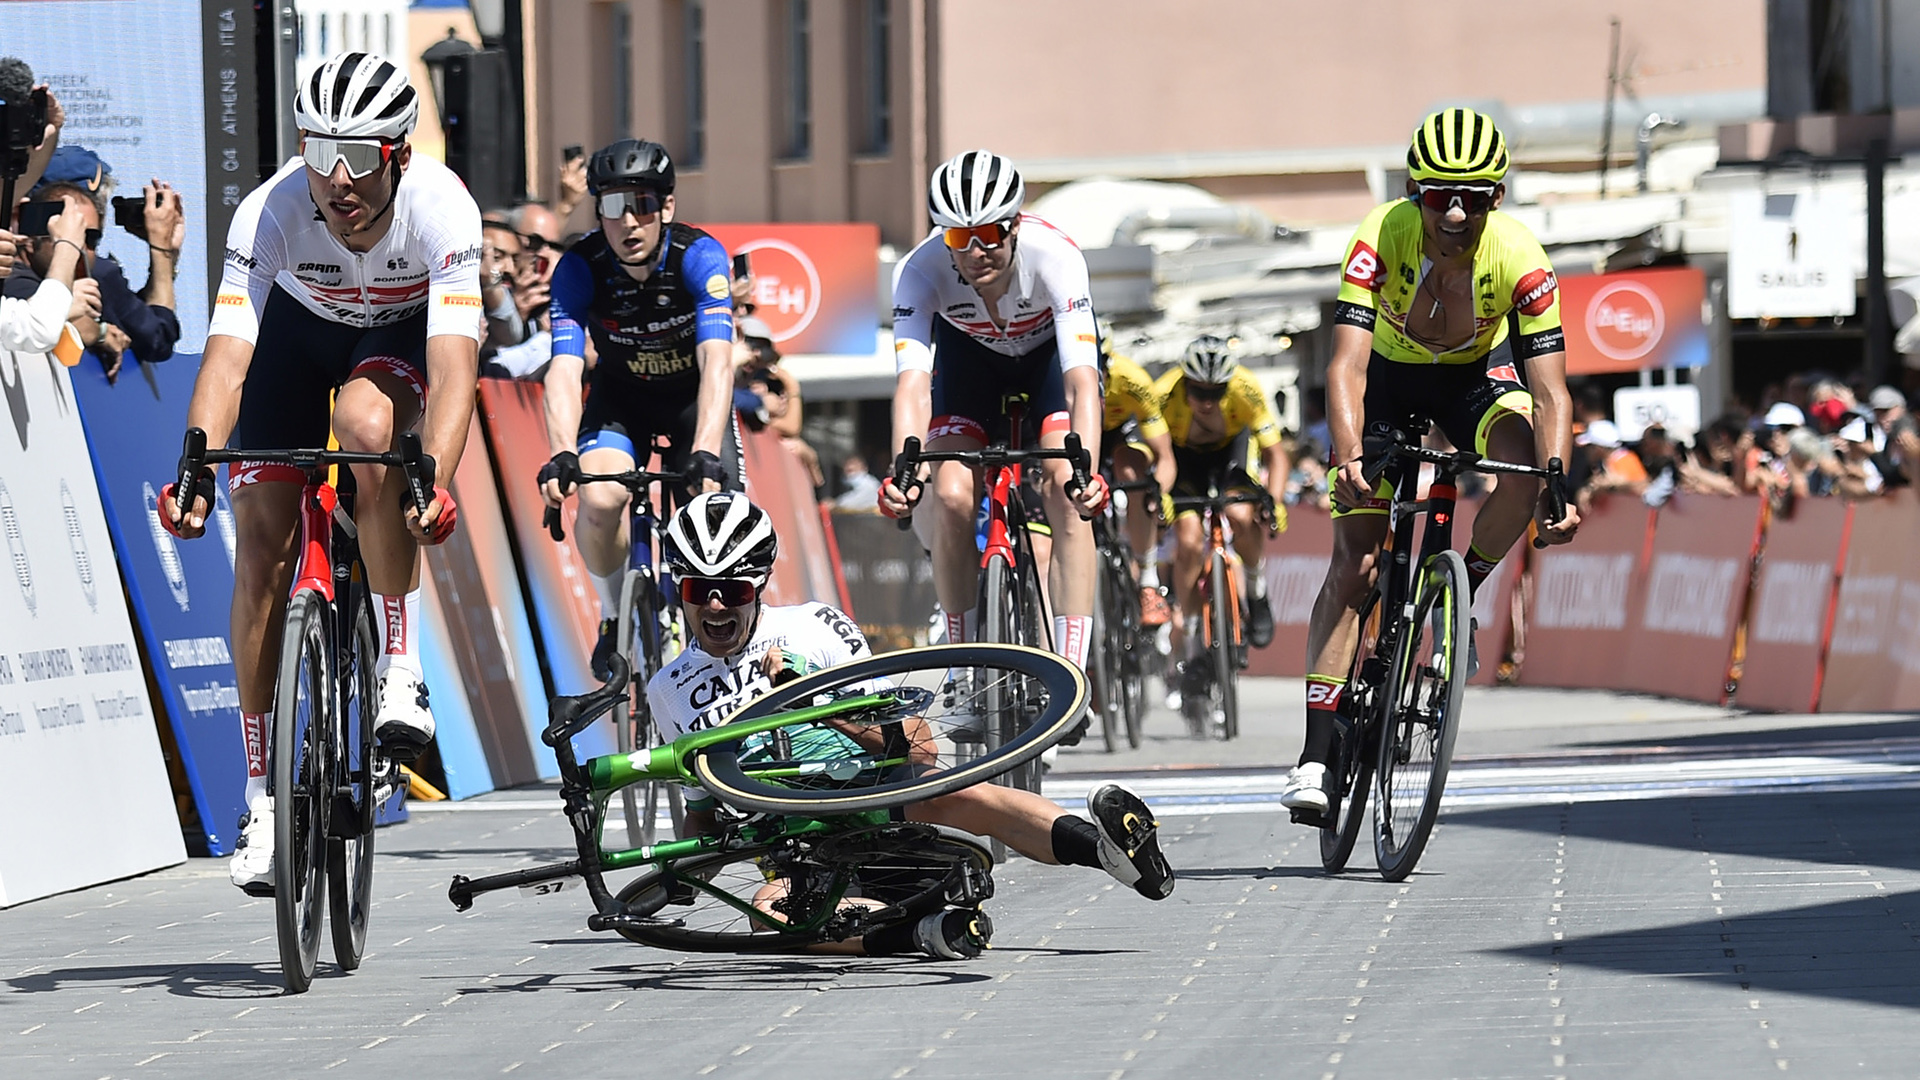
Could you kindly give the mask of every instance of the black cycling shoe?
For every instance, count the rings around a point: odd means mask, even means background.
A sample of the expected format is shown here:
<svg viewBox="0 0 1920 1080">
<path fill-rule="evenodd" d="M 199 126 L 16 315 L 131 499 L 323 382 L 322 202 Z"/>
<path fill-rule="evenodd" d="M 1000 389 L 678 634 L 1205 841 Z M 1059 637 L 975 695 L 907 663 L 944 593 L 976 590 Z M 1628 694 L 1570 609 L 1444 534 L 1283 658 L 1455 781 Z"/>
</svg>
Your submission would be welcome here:
<svg viewBox="0 0 1920 1080">
<path fill-rule="evenodd" d="M 1101 834 L 1099 854 L 1103 867 L 1109 874 L 1151 900 L 1165 899 L 1174 890 L 1176 876 L 1157 843 L 1157 825 L 1148 806 L 1131 792 L 1117 785 L 1109 784 L 1096 789 L 1088 798 L 1088 809 Z"/>
<path fill-rule="evenodd" d="M 604 682 L 610 677 L 610 659 L 617 645 L 617 620 L 613 618 L 604 618 L 600 624 L 598 637 L 590 658 L 590 669 L 594 676 Z"/>
<path fill-rule="evenodd" d="M 977 908 L 961 908 L 932 913 L 922 918 L 916 926 L 914 934 L 915 943 L 921 951 L 936 958 L 953 960 L 974 958 L 991 946 L 992 922 L 985 912 Z"/>
<path fill-rule="evenodd" d="M 1264 648 L 1271 644 L 1274 636 L 1274 623 L 1270 602 L 1266 596 L 1254 596 L 1249 600 L 1248 639 L 1253 648 Z"/>
</svg>

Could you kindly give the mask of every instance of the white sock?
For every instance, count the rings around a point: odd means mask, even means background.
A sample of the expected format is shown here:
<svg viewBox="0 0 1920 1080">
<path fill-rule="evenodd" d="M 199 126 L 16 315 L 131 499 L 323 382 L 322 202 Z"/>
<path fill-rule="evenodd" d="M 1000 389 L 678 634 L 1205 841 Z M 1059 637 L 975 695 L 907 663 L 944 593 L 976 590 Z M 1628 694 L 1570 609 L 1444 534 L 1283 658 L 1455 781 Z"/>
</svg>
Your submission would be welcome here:
<svg viewBox="0 0 1920 1080">
<path fill-rule="evenodd" d="M 602 619 L 612 619 L 617 617 L 621 593 L 626 573 L 624 568 L 607 577 L 589 572 L 589 576 L 600 601 Z"/>
<path fill-rule="evenodd" d="M 1085 670 L 1091 640 L 1092 616 L 1054 616 L 1053 632 L 1055 651 L 1079 669 Z"/>
<path fill-rule="evenodd" d="M 1140 573 L 1139 580 L 1142 587 L 1156 588 L 1160 585 L 1157 562 L 1150 560 L 1145 564 Z"/>
<path fill-rule="evenodd" d="M 1263 564 L 1249 568 L 1249 575 L 1251 587 L 1251 595 L 1256 598 L 1264 598 L 1267 593 L 1267 583 L 1264 573 Z"/>
<path fill-rule="evenodd" d="M 247 777 L 243 801 L 250 807 L 257 798 L 265 795 L 267 787 L 267 741 L 271 728 L 271 711 L 261 714 L 242 714 L 243 745 L 247 767 Z"/>
<path fill-rule="evenodd" d="M 375 666 L 375 676 L 383 676 L 396 665 L 418 677 L 422 674 L 418 648 L 417 626 L 420 616 L 421 589 L 416 588 L 402 595 L 374 594 L 375 615 L 384 629 L 384 648 Z"/>
<path fill-rule="evenodd" d="M 963 643 L 967 640 L 964 613 L 944 612 L 947 644 L 958 644 Z"/>
</svg>

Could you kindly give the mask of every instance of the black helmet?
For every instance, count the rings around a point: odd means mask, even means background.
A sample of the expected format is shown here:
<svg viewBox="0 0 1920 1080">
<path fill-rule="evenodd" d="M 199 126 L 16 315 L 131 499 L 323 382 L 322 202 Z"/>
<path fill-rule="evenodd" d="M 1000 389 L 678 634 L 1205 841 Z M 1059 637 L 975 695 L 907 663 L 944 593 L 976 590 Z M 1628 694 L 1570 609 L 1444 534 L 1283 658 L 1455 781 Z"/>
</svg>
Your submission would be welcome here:
<svg viewBox="0 0 1920 1080">
<path fill-rule="evenodd" d="M 654 141 L 628 138 L 617 141 L 595 152 L 588 165 L 588 185 L 590 193 L 596 196 L 611 188 L 636 186 L 650 189 L 663 196 L 673 194 L 675 182 L 674 165 L 665 147 Z"/>
</svg>

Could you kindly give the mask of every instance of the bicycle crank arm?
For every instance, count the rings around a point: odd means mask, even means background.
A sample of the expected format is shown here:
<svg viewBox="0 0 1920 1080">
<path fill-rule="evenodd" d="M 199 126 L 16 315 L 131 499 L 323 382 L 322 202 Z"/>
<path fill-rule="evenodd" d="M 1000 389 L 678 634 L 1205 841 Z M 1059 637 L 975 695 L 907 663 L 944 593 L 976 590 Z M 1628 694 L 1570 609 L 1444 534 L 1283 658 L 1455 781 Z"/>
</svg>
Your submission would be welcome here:
<svg viewBox="0 0 1920 1080">
<path fill-rule="evenodd" d="M 458 911 L 465 911 L 471 907 L 475 896 L 493 891 L 581 875 L 581 862 L 576 859 L 561 863 L 515 871 L 474 879 L 456 874 L 449 887 L 448 896 Z"/>
</svg>

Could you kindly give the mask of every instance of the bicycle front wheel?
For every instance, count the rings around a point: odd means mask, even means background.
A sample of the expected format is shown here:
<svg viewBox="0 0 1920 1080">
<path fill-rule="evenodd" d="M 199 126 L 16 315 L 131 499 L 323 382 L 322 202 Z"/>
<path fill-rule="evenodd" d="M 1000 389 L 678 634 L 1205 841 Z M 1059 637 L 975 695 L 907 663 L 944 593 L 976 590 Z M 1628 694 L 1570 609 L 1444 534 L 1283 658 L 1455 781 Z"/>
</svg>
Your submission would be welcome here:
<svg viewBox="0 0 1920 1080">
<path fill-rule="evenodd" d="M 764 735 L 709 746 L 692 753 L 691 768 L 697 780 L 719 800 L 746 811 L 818 816 L 890 809 L 951 793 L 1030 763 L 1072 729 L 1088 706 L 1088 683 L 1083 673 L 1053 653 L 1014 645 L 964 644 L 911 649 L 865 658 L 804 677 L 762 695 L 734 717 L 736 725 L 792 711 L 797 720 Z M 997 695 L 1020 700 L 1027 720 L 1013 736 L 970 758 L 954 751 L 953 734 L 972 729 L 988 699 Z M 807 717 L 808 707 L 854 697 L 882 699 L 821 717 Z M 866 737 L 843 735 L 851 729 Z"/>
<path fill-rule="evenodd" d="M 370 599 L 363 584 L 352 586 L 351 625 L 342 659 L 346 669 L 340 682 L 339 741 L 348 750 L 338 766 L 348 771 L 347 782 L 335 785 L 338 793 L 332 813 L 328 868 L 329 920 L 335 958 L 343 970 L 357 970 L 363 955 L 371 902 L 377 804 L 380 797 L 381 763 L 375 759 L 373 734 L 378 704 L 374 666 L 382 651 L 375 635 Z"/>
<path fill-rule="evenodd" d="M 1214 731 L 1221 740 L 1231 740 L 1238 735 L 1237 664 L 1235 655 L 1237 614 L 1237 599 L 1230 581 L 1232 570 L 1224 553 L 1216 551 L 1212 558 L 1210 576 L 1211 657 Z"/>
<path fill-rule="evenodd" d="M 1378 713 L 1380 698 L 1377 687 L 1368 683 L 1364 676 L 1369 661 L 1377 651 L 1381 627 L 1380 592 L 1377 584 L 1360 608 L 1358 639 L 1344 690 L 1342 710 L 1352 723 L 1337 739 L 1334 764 L 1330 767 L 1329 824 L 1321 830 L 1320 847 L 1323 869 L 1331 875 L 1344 871 L 1362 829 L 1376 765 L 1373 740 L 1381 723 Z"/>
<path fill-rule="evenodd" d="M 617 699 L 612 712 L 619 753 L 648 749 L 661 743 L 645 701 L 646 685 L 662 667 L 666 643 L 661 623 L 658 585 L 651 573 L 631 568 L 624 578 L 617 628 L 617 649 L 628 659 L 632 676 L 629 692 Z M 676 835 L 682 826 L 684 811 L 677 784 L 649 781 L 623 787 L 619 795 L 629 843 L 634 846 L 651 845 L 658 840 L 658 813 L 665 802 Z"/>
<path fill-rule="evenodd" d="M 331 667 L 325 623 L 324 600 L 316 591 L 303 590 L 289 602 L 284 625 L 273 720 L 274 882 L 278 945 L 284 981 L 290 994 L 305 992 L 314 975 L 325 913 L 328 813 L 331 800 L 333 754 Z"/>
<path fill-rule="evenodd" d="M 1416 583 L 1413 619 L 1405 628 L 1386 687 L 1386 719 L 1377 753 L 1375 840 L 1377 861 L 1384 879 L 1402 881 L 1412 872 L 1431 834 L 1449 770 L 1467 677 L 1470 607 L 1465 566 L 1459 553 L 1445 550 L 1427 560 Z"/>
</svg>

